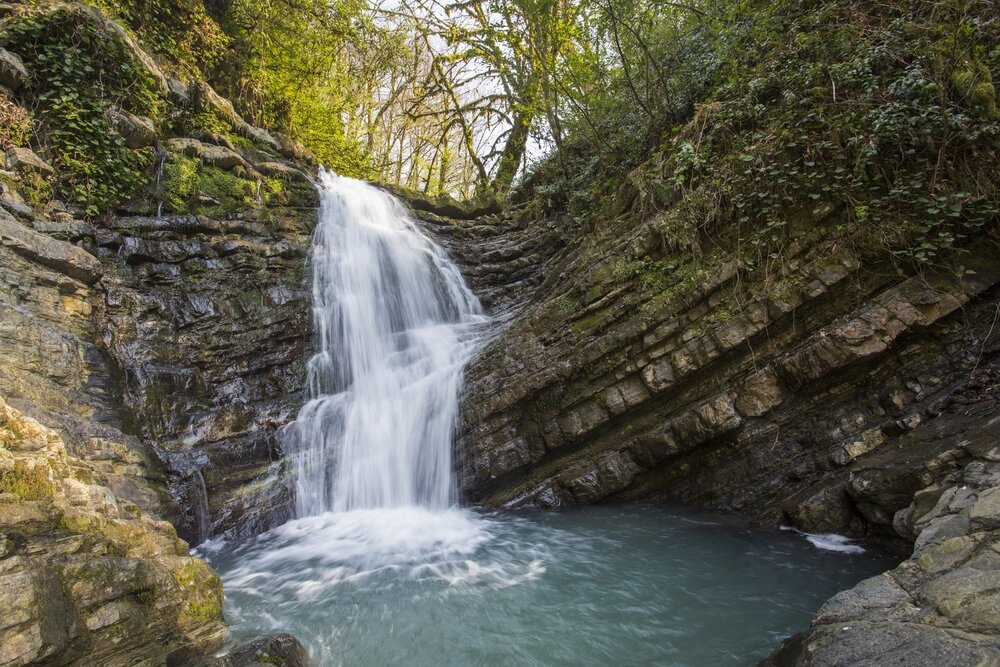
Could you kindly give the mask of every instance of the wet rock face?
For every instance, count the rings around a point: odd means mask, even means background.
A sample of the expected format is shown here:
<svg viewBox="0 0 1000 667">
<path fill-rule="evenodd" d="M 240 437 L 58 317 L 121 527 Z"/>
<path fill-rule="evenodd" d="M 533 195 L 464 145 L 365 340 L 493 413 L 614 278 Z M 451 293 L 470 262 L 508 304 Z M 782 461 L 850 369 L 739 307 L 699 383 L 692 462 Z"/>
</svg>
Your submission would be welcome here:
<svg viewBox="0 0 1000 667">
<path fill-rule="evenodd" d="M 0 208 L 0 304 L 5 315 L 0 322 L 0 394 L 28 413 L 63 429 L 72 453 L 99 462 L 104 483 L 145 510 L 173 521 L 185 539 L 195 543 L 220 532 L 256 533 L 287 517 L 290 500 L 277 431 L 300 407 L 310 327 L 306 272 L 309 237 L 315 222 L 315 191 L 304 173 L 268 155 L 263 168 L 287 185 L 285 196 L 264 206 L 249 208 L 230 219 L 188 215 L 114 217 L 89 225 L 56 208 L 36 211 L 17 195 L 18 175 L 9 171 L 3 195 L 26 210 L 20 219 Z"/>
<path fill-rule="evenodd" d="M 137 505 L 116 496 L 110 488 L 94 482 L 103 475 L 98 467 L 69 454 L 58 431 L 43 426 L 0 400 L 0 663 L 5 665 L 48 664 L 96 664 L 114 666 L 169 662 L 188 664 L 194 656 L 202 657 L 220 648 L 224 637 L 221 580 L 204 561 L 192 557 L 170 524 L 146 516 Z"/>
<path fill-rule="evenodd" d="M 0 396 L 25 413 L 61 430 L 70 453 L 90 462 L 101 483 L 110 487 L 118 497 L 131 501 L 155 516 L 163 516 L 167 496 L 163 471 L 150 447 L 134 436 L 119 408 L 115 365 L 101 342 L 97 326 L 104 308 L 101 281 L 105 272 L 100 260 L 75 243 L 93 237 L 93 228 L 81 222 L 49 220 L 32 214 L 30 220 L 16 220 L 5 211 L 0 211 L 0 338 Z"/>
<path fill-rule="evenodd" d="M 105 483 L 147 511 L 173 521 L 184 538 L 193 543 L 226 531 L 243 534 L 258 532 L 287 517 L 291 500 L 277 430 L 294 416 L 302 400 L 310 325 L 306 270 L 310 233 L 315 224 L 316 191 L 304 173 L 275 156 L 253 153 L 230 168 L 237 169 L 255 159 L 273 176 L 271 188 L 282 194 L 228 216 L 212 205 L 216 218 L 199 215 L 121 216 L 87 224 L 58 209 L 35 210 L 24 204 L 27 214 L 19 219 L 0 208 L 0 301 L 5 315 L 0 323 L 0 394 L 33 416 L 63 428 L 73 454 L 100 461 Z M 18 200 L 15 174 L 10 174 L 5 194 Z"/>
<path fill-rule="evenodd" d="M 723 252 L 694 261 L 665 255 L 646 224 L 625 218 L 605 222 L 575 237 L 551 221 L 526 224 L 505 217 L 447 223 L 428 215 L 426 228 L 444 242 L 493 310 L 505 311 L 499 334 L 467 371 L 458 448 L 460 485 L 467 500 L 491 505 L 547 507 L 621 499 L 667 499 L 751 514 L 768 521 L 789 521 L 806 530 L 828 530 L 880 537 L 903 544 L 891 525 L 892 513 L 911 500 L 916 480 L 870 485 L 893 500 L 872 499 L 856 469 L 883 453 L 896 451 L 907 438 L 935 438 L 916 433 L 941 412 L 941 405 L 972 382 L 972 371 L 996 364 L 1000 338 L 987 336 L 997 302 L 1000 273 L 993 239 L 985 239 L 969 259 L 976 272 L 959 279 L 949 275 L 906 276 L 826 240 L 819 225 L 803 225 L 782 266 L 754 272 Z M 913 464 L 924 465 L 935 455 L 928 453 Z"/>
<path fill-rule="evenodd" d="M 626 499 L 666 499 L 751 514 L 764 521 L 790 523 L 804 530 L 862 535 L 911 556 L 895 569 L 831 598 L 816 616 L 809 630 L 783 644 L 763 665 L 925 664 L 1000 664 L 1000 581 L 1000 380 L 1000 338 L 994 331 L 1000 291 L 996 238 L 988 235 L 970 249 L 968 275 L 905 275 L 873 258 L 853 254 L 814 230 L 802 230 L 784 262 L 769 275 L 747 269 L 726 253 L 689 263 L 662 254 L 643 223 L 625 219 L 604 222 L 580 237 L 554 232 L 551 221 L 525 227 L 499 215 L 487 224 L 429 218 L 426 228 L 441 238 L 494 310 L 505 310 L 494 339 L 467 371 L 457 455 L 461 488 L 468 500 L 489 505 L 550 507 Z"/>
<path fill-rule="evenodd" d="M 929 484 L 912 495 L 912 501 L 890 517 L 898 532 L 915 540 L 913 554 L 895 569 L 865 581 L 831 599 L 817 613 L 808 631 L 784 643 L 763 665 L 827 665 L 850 664 L 902 664 L 918 666 L 992 664 L 1000 662 L 1000 442 L 1000 400 L 988 394 L 975 404 L 952 404 L 938 419 L 941 438 L 936 463 L 919 471 Z"/>
<path fill-rule="evenodd" d="M 225 656 L 218 660 L 218 667 L 253 667 L 261 665 L 278 665 L 282 667 L 313 667 L 313 664 L 301 643 L 292 635 L 282 633 L 273 635 L 241 645 Z"/>
<path fill-rule="evenodd" d="M 290 500 L 277 430 L 294 416 L 301 404 L 310 327 L 305 271 L 310 232 L 315 220 L 314 210 L 274 209 L 260 211 L 258 217 L 233 220 L 215 220 L 199 216 L 134 217 L 113 219 L 97 234 L 97 247 L 109 274 L 105 284 L 104 342 L 120 370 L 125 405 L 143 439 L 153 444 L 167 471 L 168 485 L 180 515 L 174 518 L 183 537 L 195 543 L 220 532 L 256 533 L 287 517 Z"/>
</svg>

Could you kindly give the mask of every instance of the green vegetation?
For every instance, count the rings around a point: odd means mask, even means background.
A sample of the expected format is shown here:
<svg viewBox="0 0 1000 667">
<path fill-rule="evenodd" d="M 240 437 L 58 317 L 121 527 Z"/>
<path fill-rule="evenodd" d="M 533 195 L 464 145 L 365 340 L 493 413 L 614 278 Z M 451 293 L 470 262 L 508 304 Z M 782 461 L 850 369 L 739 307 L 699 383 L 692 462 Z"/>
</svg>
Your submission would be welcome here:
<svg viewBox="0 0 1000 667">
<path fill-rule="evenodd" d="M 23 443 L 26 434 L 23 420 L 14 417 L 5 411 L 0 411 L 0 447 L 7 449 L 13 448 Z"/>
<path fill-rule="evenodd" d="M 42 500 L 51 497 L 54 491 L 54 486 L 49 478 L 48 471 L 40 466 L 30 466 L 22 460 L 15 460 L 11 466 L 0 470 L 0 493 L 10 493 L 24 500 Z"/>
<path fill-rule="evenodd" d="M 635 115 L 639 100 L 608 86 L 613 98 L 590 102 L 585 122 L 573 133 L 573 145 L 555 153 L 524 184 L 526 195 L 544 203 L 544 215 L 561 210 L 583 219 L 616 213 L 603 205 L 614 193 L 632 202 L 632 214 L 655 219 L 666 248 L 698 254 L 706 244 L 722 244 L 738 251 L 745 266 L 752 267 L 780 257 L 794 224 L 827 226 L 864 252 L 887 253 L 917 268 L 943 262 L 1000 217 L 1000 121 L 994 82 L 1000 74 L 999 28 L 992 3 L 975 0 L 957 2 L 873 3 L 842 0 L 817 4 L 786 0 L 765 5 L 733 3 L 723 8 L 687 5 L 674 20 L 691 27 L 684 38 L 666 47 L 669 61 L 679 64 L 665 79 L 634 86 L 642 99 L 648 85 L 683 101 Z M 691 78 L 691 63 L 700 61 L 711 77 Z M 712 55 L 690 57 L 699 45 Z M 645 54 L 637 54 L 631 70 L 638 70 Z"/>
<path fill-rule="evenodd" d="M 7 149 L 16 146 L 26 146 L 34 134 L 34 122 L 30 113 L 21 106 L 14 103 L 6 97 L 0 95 L 0 148 Z"/>
<path fill-rule="evenodd" d="M 187 627 L 222 620 L 223 598 L 222 581 L 206 562 L 197 559 L 186 559 L 185 563 L 171 572 L 175 580 L 184 590 L 184 605 L 179 618 L 180 627 Z"/>
<path fill-rule="evenodd" d="M 230 41 L 209 13 L 201 0 L 85 0 L 90 4 L 121 21 L 125 25 L 131 28 L 146 48 L 159 56 L 172 66 L 174 73 L 181 77 L 201 74 L 209 71 L 220 62 Z"/>
<path fill-rule="evenodd" d="M 990 0 L 834 0 L 818 3 L 801 0 L 663 3 L 653 0 L 403 0 L 390 6 L 358 0 L 87 0 L 125 25 L 167 74 L 187 82 L 208 81 L 250 122 L 298 139 L 337 172 L 401 185 L 430 194 L 511 198 L 529 216 L 557 216 L 589 233 L 604 219 L 627 215 L 652 222 L 666 253 L 690 260 L 724 247 L 750 269 L 779 261 L 790 239 L 806 228 L 917 269 L 947 262 L 1000 219 L 1000 117 L 996 83 L 1000 74 L 1000 27 Z M 92 216 L 110 210 L 151 180 L 152 151 L 128 150 L 106 118 L 111 106 L 153 118 L 161 132 L 252 148 L 252 140 L 236 134 L 231 121 L 191 85 L 187 104 L 167 103 L 124 39 L 104 31 L 77 6 L 40 3 L 3 21 L 0 42 L 23 56 L 34 80 L 22 95 L 33 113 L 11 103 L 0 104 L 0 144 L 45 146 L 60 175 L 53 194 L 82 205 Z M 284 205 L 301 199 L 293 183 L 251 179 L 175 157 L 165 163 L 166 203 L 173 210 L 225 215 L 269 201 Z M 624 265 L 611 268 L 619 280 L 630 268 Z"/>
<path fill-rule="evenodd" d="M 91 216 L 109 210 L 132 194 L 148 180 L 148 168 L 152 156 L 150 152 L 132 151 L 125 147 L 123 138 L 111 128 L 106 112 L 113 106 L 142 115 L 155 117 L 162 108 L 150 76 L 125 43 L 115 35 L 105 33 L 76 7 L 62 6 L 55 9 L 22 12 L 0 28 L 0 44 L 21 55 L 34 78 L 31 93 L 38 110 L 38 123 L 58 173 L 57 194 L 82 206 Z"/>
<path fill-rule="evenodd" d="M 162 180 L 164 205 L 170 210 L 177 213 L 196 213 L 211 214 L 224 217 L 265 203 L 282 192 L 281 184 L 269 178 L 262 182 L 259 194 L 257 183 L 215 166 L 203 164 L 200 160 L 172 153 L 164 165 Z"/>
</svg>

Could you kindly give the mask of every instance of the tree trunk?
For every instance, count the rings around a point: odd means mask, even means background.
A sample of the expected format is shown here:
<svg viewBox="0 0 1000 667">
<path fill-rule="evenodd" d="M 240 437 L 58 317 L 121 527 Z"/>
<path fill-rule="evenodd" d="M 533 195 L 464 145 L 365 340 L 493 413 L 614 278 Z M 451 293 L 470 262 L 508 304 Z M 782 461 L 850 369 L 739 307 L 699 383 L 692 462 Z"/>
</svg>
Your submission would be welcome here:
<svg viewBox="0 0 1000 667">
<path fill-rule="evenodd" d="M 496 174 L 491 185 L 491 189 L 497 196 L 501 197 L 509 191 L 518 172 L 522 162 L 526 148 L 531 122 L 531 118 L 521 114 L 516 114 L 512 127 L 505 143 Z"/>
</svg>

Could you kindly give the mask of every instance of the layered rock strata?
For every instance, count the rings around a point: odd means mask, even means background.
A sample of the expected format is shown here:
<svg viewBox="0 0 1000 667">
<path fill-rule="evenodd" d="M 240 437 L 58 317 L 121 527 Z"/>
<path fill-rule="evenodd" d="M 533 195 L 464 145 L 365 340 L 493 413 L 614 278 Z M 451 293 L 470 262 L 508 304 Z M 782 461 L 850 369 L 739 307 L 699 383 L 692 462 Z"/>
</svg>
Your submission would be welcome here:
<svg viewBox="0 0 1000 667">
<path fill-rule="evenodd" d="M 490 505 L 547 507 L 630 498 L 662 498 L 755 515 L 768 521 L 790 521 L 802 529 L 894 536 L 890 520 L 875 516 L 849 481 L 862 461 L 892 449 L 899 438 L 933 419 L 943 401 L 967 385 L 973 370 L 994 364 L 1000 340 L 991 330 L 996 312 L 1000 272 L 994 239 L 967 257 L 968 273 L 907 275 L 803 228 L 783 265 L 751 272 L 734 256 L 721 253 L 687 264 L 663 255 L 648 226 L 621 220 L 575 244 L 542 247 L 511 301 L 526 304 L 468 371 L 459 446 L 461 487 L 469 500 Z M 427 228 L 445 238 L 474 235 L 468 247 L 486 257 L 510 237 L 466 223 L 456 223 L 445 237 L 434 223 Z M 486 262 L 457 252 L 473 282 L 490 279 L 481 272 Z"/>
<path fill-rule="evenodd" d="M 102 475 L 93 465 L 69 455 L 59 432 L 41 425 L 0 400 L 0 610 L 0 665 L 23 665 L 36 663 L 121 665 L 182 663 L 189 657 L 203 655 L 220 647 L 226 631 L 222 619 L 222 582 L 205 562 L 191 556 L 171 524 L 147 517 L 137 505 L 117 497 L 111 489 L 96 482 Z"/>
</svg>

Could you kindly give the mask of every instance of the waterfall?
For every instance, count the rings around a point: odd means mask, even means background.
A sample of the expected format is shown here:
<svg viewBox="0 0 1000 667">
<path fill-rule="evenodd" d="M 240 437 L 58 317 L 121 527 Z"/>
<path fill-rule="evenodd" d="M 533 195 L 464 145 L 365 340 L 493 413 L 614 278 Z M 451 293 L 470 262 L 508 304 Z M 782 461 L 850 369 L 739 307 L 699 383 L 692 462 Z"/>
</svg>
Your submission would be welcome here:
<svg viewBox="0 0 1000 667">
<path fill-rule="evenodd" d="M 299 517 L 361 509 L 410 507 L 445 508 L 454 502 L 451 453 L 463 368 L 475 350 L 481 325 L 487 321 L 480 304 L 444 251 L 418 230 L 407 207 L 393 196 L 363 182 L 325 172 L 321 176 L 321 203 L 312 248 L 312 299 L 317 351 L 308 364 L 309 399 L 291 426 L 289 439 L 297 480 L 297 513 Z"/>
</svg>

